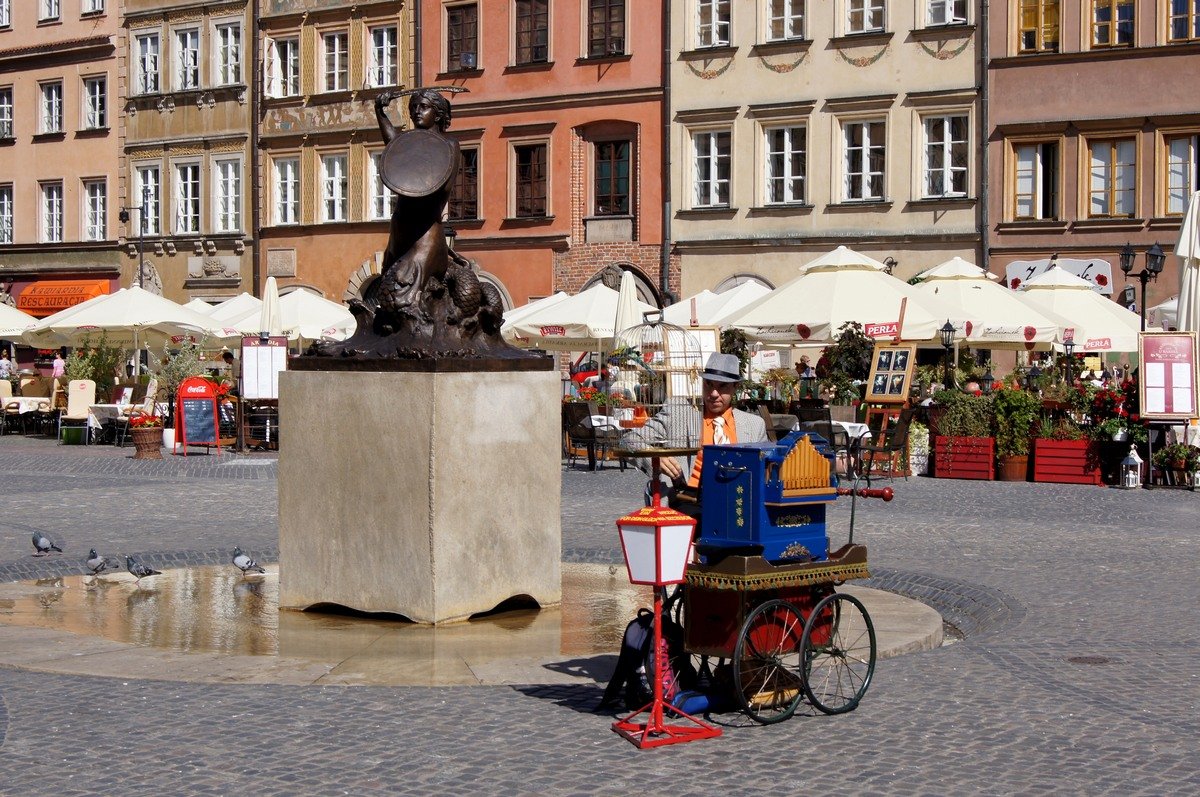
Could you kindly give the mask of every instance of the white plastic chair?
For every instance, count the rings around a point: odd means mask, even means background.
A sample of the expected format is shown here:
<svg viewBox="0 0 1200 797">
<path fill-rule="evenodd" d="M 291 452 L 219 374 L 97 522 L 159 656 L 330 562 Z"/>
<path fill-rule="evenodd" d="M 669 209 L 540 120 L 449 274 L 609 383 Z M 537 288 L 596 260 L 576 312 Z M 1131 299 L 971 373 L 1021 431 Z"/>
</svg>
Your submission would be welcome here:
<svg viewBox="0 0 1200 797">
<path fill-rule="evenodd" d="M 134 413 L 156 415 L 156 400 L 158 389 L 158 379 L 154 377 L 148 382 L 145 397 L 141 403 L 121 408 L 121 416 L 117 422 L 116 439 L 116 445 L 123 446 L 129 431 L 131 418 Z"/>
<path fill-rule="evenodd" d="M 83 427 L 85 445 L 90 441 L 89 416 L 90 406 L 95 404 L 96 384 L 94 380 L 73 380 L 68 383 L 67 396 L 67 410 L 58 417 L 58 436 L 60 443 L 63 442 L 63 428 Z"/>
</svg>

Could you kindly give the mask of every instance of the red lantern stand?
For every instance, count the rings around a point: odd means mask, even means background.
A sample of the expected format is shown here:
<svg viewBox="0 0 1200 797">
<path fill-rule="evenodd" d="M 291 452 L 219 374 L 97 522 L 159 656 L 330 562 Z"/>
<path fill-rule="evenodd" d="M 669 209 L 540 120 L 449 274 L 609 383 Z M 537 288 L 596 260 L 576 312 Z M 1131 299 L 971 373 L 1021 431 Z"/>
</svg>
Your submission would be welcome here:
<svg viewBox="0 0 1200 797">
<path fill-rule="evenodd" d="M 668 656 L 662 644 L 662 613 L 666 585 L 683 583 L 687 564 L 691 557 L 696 520 L 660 504 L 658 472 L 656 466 L 652 478 L 652 505 L 633 512 L 617 521 L 624 555 L 631 583 L 654 585 L 654 636 L 655 666 L 652 702 L 611 725 L 615 732 L 642 749 L 717 737 L 722 733 L 720 729 L 688 714 L 663 700 L 664 674 L 670 670 Z M 666 725 L 664 717 L 667 711 L 690 724 Z M 647 715 L 644 722 L 636 719 L 642 714 Z"/>
</svg>

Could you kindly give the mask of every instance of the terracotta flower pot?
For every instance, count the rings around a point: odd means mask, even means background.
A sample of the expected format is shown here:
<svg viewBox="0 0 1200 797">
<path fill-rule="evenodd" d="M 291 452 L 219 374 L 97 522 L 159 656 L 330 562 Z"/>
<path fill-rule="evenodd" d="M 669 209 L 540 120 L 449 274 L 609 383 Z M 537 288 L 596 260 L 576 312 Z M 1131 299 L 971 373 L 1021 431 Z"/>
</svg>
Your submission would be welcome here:
<svg viewBox="0 0 1200 797">
<path fill-rule="evenodd" d="M 162 459 L 161 448 L 163 427 L 148 427 L 130 429 L 130 435 L 135 447 L 134 459 Z"/>
</svg>

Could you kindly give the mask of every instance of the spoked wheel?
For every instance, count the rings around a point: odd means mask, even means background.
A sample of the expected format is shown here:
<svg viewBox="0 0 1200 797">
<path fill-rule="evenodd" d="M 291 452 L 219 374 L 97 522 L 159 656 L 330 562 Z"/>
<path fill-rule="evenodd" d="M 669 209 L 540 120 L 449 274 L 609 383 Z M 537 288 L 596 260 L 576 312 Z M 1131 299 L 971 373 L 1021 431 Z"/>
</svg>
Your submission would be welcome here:
<svg viewBox="0 0 1200 797">
<path fill-rule="evenodd" d="M 804 627 L 801 646 L 804 664 L 803 689 L 813 706 L 827 714 L 845 713 L 856 708 L 869 686 L 876 661 L 876 638 L 873 624 L 863 604 L 854 596 L 839 593 L 827 596 L 814 607 Z"/>
<path fill-rule="evenodd" d="M 745 620 L 736 644 L 732 664 L 735 692 L 744 712 L 755 721 L 766 724 L 782 721 L 792 716 L 803 695 L 803 679 L 801 647 L 804 623 L 800 612 L 791 604 L 782 600 L 770 600 L 756 607 Z"/>
</svg>

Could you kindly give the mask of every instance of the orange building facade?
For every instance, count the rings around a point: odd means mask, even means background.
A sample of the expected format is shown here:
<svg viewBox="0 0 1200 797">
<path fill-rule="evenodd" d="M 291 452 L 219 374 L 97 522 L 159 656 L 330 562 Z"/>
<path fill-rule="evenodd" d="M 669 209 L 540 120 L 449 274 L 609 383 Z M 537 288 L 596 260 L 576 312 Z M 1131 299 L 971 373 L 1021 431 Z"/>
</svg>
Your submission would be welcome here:
<svg viewBox="0 0 1200 797">
<path fill-rule="evenodd" d="M 422 84 L 466 88 L 452 98 L 453 120 L 449 132 L 462 146 L 463 160 L 447 211 L 456 250 L 477 263 L 481 276 L 499 286 L 508 306 L 519 306 L 558 290 L 573 292 L 626 269 L 635 274 L 643 300 L 662 304 L 663 214 L 663 40 L 661 3 L 634 16 L 632 0 L 518 0 L 508 3 L 421 0 L 419 72 Z"/>
</svg>

